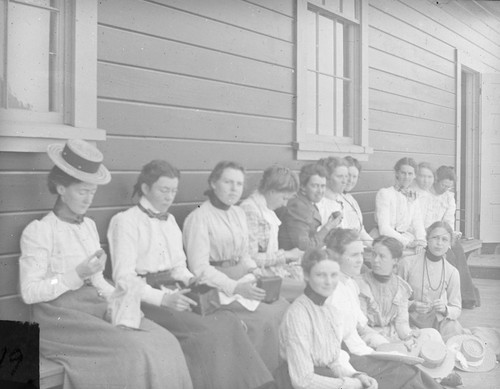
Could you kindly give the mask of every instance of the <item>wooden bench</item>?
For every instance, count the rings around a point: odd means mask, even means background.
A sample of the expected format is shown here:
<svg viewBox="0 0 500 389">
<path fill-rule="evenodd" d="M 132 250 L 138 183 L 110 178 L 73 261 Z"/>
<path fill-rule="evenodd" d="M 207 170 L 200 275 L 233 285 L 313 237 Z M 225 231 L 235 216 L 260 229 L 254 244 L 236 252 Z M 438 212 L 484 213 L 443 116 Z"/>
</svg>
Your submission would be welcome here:
<svg viewBox="0 0 500 389">
<path fill-rule="evenodd" d="M 44 389 L 62 387 L 63 383 L 64 375 L 64 367 L 57 363 L 40 356 L 40 389 Z"/>
<path fill-rule="evenodd" d="M 460 239 L 459 242 L 462 246 L 464 250 L 466 258 L 467 262 L 468 260 L 470 255 L 474 252 L 481 250 L 482 246 L 482 241 L 478 239 L 472 238 L 468 238 L 470 239 Z"/>
</svg>

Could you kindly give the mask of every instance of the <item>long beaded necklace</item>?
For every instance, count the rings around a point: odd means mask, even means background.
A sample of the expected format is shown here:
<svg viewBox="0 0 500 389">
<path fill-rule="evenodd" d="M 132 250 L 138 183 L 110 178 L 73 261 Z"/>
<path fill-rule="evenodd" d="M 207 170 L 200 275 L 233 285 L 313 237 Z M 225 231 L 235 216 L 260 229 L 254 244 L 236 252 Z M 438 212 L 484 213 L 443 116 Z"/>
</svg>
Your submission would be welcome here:
<svg viewBox="0 0 500 389">
<path fill-rule="evenodd" d="M 441 277 L 439 283 L 437 287 L 433 287 L 431 281 L 428 270 L 427 261 L 427 256 L 425 256 L 424 259 L 424 271 L 422 275 L 422 280 L 421 299 L 423 302 L 424 284 L 424 280 L 425 276 L 427 277 L 428 285 L 429 285 L 429 289 L 435 292 L 436 291 L 440 290 L 439 292 L 439 296 L 441 296 L 444 287 L 445 281 L 445 267 L 444 258 L 440 258 L 441 264 L 442 262 Z"/>
</svg>

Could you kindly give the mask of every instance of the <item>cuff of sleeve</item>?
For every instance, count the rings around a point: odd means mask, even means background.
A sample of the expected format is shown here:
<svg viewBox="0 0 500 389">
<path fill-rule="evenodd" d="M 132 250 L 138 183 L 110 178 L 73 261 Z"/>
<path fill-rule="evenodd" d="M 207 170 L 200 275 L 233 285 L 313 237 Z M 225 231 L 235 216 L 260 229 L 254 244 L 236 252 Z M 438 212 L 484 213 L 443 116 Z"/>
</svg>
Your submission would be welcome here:
<svg viewBox="0 0 500 389">
<path fill-rule="evenodd" d="M 223 292 L 230 296 L 234 295 L 234 291 L 238 283 L 236 280 L 228 279 L 226 284 L 222 287 Z"/>
<path fill-rule="evenodd" d="M 165 293 L 165 292 L 158 289 L 153 288 L 149 285 L 146 284 L 144 287 L 141 299 L 143 302 L 156 306 L 161 306 L 162 300 Z"/>
<path fill-rule="evenodd" d="M 82 279 L 79 276 L 75 269 L 72 270 L 62 275 L 62 280 L 65 285 L 71 290 L 75 290 L 80 288 L 83 284 L 84 283 Z"/>
</svg>

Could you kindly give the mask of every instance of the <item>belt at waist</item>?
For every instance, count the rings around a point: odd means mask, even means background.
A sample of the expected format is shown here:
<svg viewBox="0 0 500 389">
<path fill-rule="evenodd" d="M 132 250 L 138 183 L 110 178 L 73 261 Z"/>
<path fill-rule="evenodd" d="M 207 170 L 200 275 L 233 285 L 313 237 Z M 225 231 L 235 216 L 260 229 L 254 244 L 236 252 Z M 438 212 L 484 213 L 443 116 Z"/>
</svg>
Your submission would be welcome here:
<svg viewBox="0 0 500 389">
<path fill-rule="evenodd" d="M 223 268 L 235 266 L 238 264 L 238 261 L 234 260 L 223 260 L 221 261 L 212 261 L 211 260 L 210 265 Z"/>
<path fill-rule="evenodd" d="M 154 288 L 159 288 L 163 285 L 164 286 L 171 286 L 175 285 L 179 281 L 174 279 L 171 275 L 171 270 L 164 270 L 166 271 L 161 271 L 153 273 L 139 274 L 137 276 L 144 278 L 148 284 Z"/>
</svg>

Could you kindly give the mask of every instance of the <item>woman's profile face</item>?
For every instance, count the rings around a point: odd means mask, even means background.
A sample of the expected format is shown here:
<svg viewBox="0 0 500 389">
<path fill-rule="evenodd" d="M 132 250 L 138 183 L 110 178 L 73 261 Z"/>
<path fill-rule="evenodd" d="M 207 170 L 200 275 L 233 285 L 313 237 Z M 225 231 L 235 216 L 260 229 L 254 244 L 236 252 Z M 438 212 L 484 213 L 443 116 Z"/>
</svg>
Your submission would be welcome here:
<svg viewBox="0 0 500 389">
<path fill-rule="evenodd" d="M 81 215 L 85 214 L 92 203 L 95 194 L 97 189 L 97 185 L 83 182 L 73 183 L 66 187 L 62 185 L 57 185 L 57 191 L 60 197 L 63 202 L 72 212 L 76 214 Z"/>
<path fill-rule="evenodd" d="M 337 193 L 343 193 L 347 184 L 348 180 L 349 174 L 347 166 L 337 166 L 334 170 L 330 176 L 328 182 L 328 187 L 332 192 Z"/>
<path fill-rule="evenodd" d="M 267 207 L 272 210 L 275 210 L 281 207 L 286 205 L 288 201 L 294 194 L 295 193 L 291 192 L 271 190 L 265 195 L 266 199 Z"/>
<path fill-rule="evenodd" d="M 375 274 L 382 275 L 389 275 L 393 273 L 394 266 L 396 265 L 397 259 L 393 257 L 391 252 L 388 247 L 381 243 L 378 243 L 373 246 L 373 253 L 371 261 L 372 269 Z"/>
<path fill-rule="evenodd" d="M 348 178 L 347 183 L 345 189 L 346 193 L 352 191 L 357 184 L 359 176 L 359 170 L 355 167 L 357 166 L 349 166 L 348 169 Z"/>
<path fill-rule="evenodd" d="M 334 291 L 338 284 L 340 268 L 338 263 L 331 259 L 326 259 L 317 263 L 313 266 L 308 274 L 304 274 L 304 278 L 313 291 L 324 297 L 329 297 Z"/>
<path fill-rule="evenodd" d="M 237 169 L 229 168 L 225 168 L 218 180 L 210 183 L 211 187 L 216 195 L 220 201 L 226 205 L 230 206 L 235 204 L 239 201 L 241 197 L 243 192 L 244 180 L 244 175 L 242 171 Z"/>
<path fill-rule="evenodd" d="M 408 188 L 411 184 L 413 181 L 415 177 L 415 170 L 412 166 L 408 165 L 402 165 L 398 171 L 396 171 L 396 179 L 398 183 L 401 188 Z"/>
<path fill-rule="evenodd" d="M 435 189 L 438 194 L 441 194 L 448 191 L 453 189 L 454 185 L 454 181 L 449 179 L 444 179 L 437 182 L 436 181 Z"/>
<path fill-rule="evenodd" d="M 352 277 L 358 276 L 360 274 L 363 263 L 363 257 L 364 249 L 363 244 L 361 240 L 356 241 L 352 242 L 345 246 L 345 250 L 341 257 L 339 262 L 341 271 L 346 274 Z"/>
<path fill-rule="evenodd" d="M 434 177 L 433 172 L 429 169 L 424 167 L 419 169 L 416 179 L 416 181 L 419 187 L 423 190 L 427 191 L 430 189 L 434 182 Z"/>
<path fill-rule="evenodd" d="M 437 227 L 429 233 L 427 240 L 427 247 L 431 253 L 437 256 L 441 256 L 445 254 L 451 246 L 451 240 L 452 238 L 449 233 L 445 228 L 441 227 Z"/>
<path fill-rule="evenodd" d="M 177 177 L 173 178 L 164 176 L 160 176 L 157 181 L 153 183 L 150 188 L 146 183 L 142 183 L 141 189 L 144 195 L 148 201 L 152 204 L 155 209 L 161 213 L 165 213 L 169 209 L 173 202 L 177 193 L 179 181 Z"/>
</svg>

